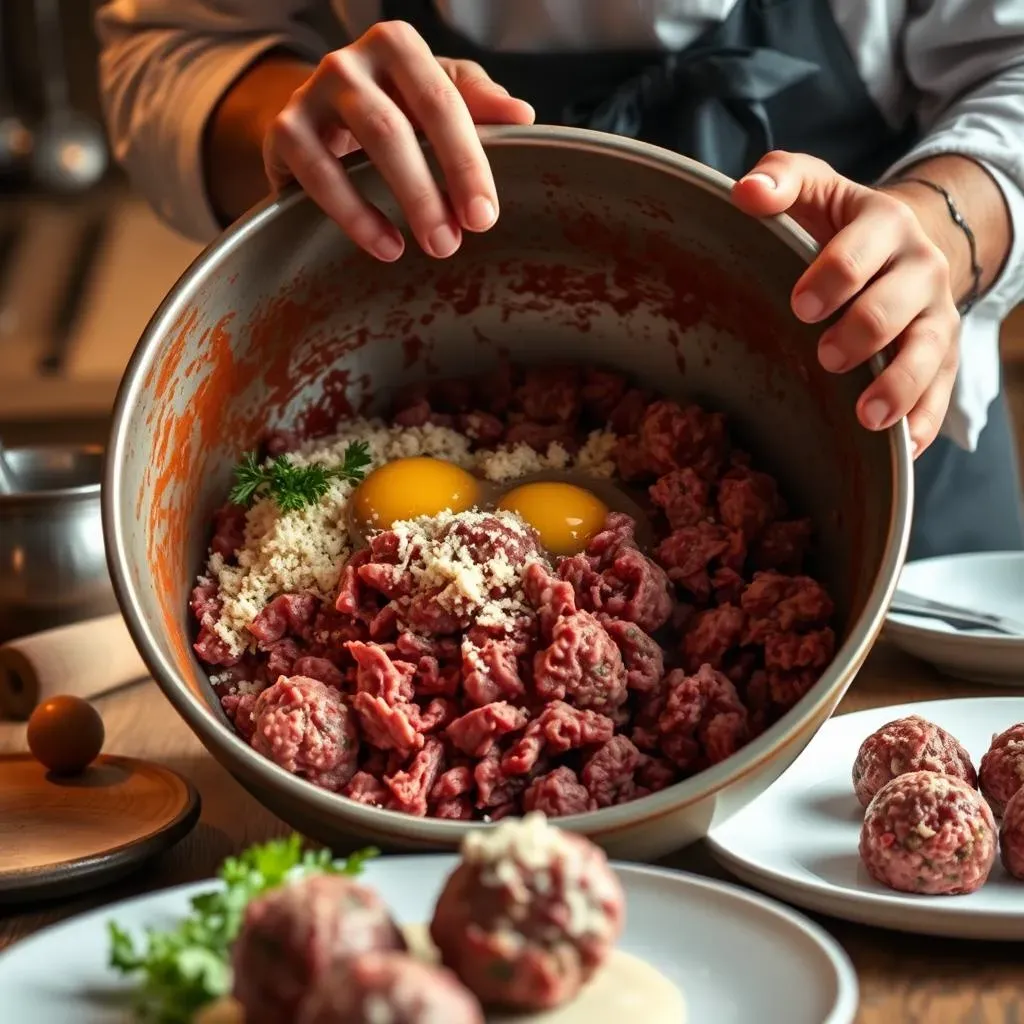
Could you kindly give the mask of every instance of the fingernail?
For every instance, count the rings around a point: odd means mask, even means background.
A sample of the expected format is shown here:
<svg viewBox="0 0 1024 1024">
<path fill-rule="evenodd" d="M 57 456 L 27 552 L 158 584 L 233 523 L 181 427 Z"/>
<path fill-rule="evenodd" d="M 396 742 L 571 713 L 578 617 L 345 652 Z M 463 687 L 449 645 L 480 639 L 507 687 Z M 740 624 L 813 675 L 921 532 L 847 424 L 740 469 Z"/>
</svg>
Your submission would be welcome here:
<svg viewBox="0 0 1024 1024">
<path fill-rule="evenodd" d="M 468 203 L 465 212 L 466 226 L 475 231 L 484 231 L 491 227 L 497 219 L 497 212 L 493 203 L 484 196 L 476 196 Z"/>
<path fill-rule="evenodd" d="M 505 97 L 511 96 L 508 89 L 496 82 L 491 83 L 493 91 Z"/>
<path fill-rule="evenodd" d="M 449 224 L 442 224 L 435 228 L 428 236 L 428 244 L 432 253 L 437 257 L 444 258 L 452 255 L 457 249 L 459 245 L 459 238 Z"/>
<path fill-rule="evenodd" d="M 816 322 L 821 316 L 824 309 L 824 303 L 812 292 L 808 291 L 796 295 L 792 301 L 792 307 L 795 314 L 799 319 L 805 322 Z"/>
<path fill-rule="evenodd" d="M 863 414 L 865 425 L 870 429 L 876 430 L 881 429 L 890 416 L 890 410 L 886 403 L 882 400 L 878 399 L 874 399 L 865 404 Z"/>
<path fill-rule="evenodd" d="M 819 344 L 819 362 L 826 371 L 834 373 L 838 373 L 844 368 L 846 361 L 845 357 L 839 346 L 830 341 L 825 341 Z"/>
<path fill-rule="evenodd" d="M 401 256 L 404 250 L 404 243 L 401 238 L 390 235 L 383 235 L 374 243 L 373 250 L 375 255 L 384 262 L 393 262 Z"/>
<path fill-rule="evenodd" d="M 777 188 L 777 181 L 769 175 L 763 172 L 754 172 L 741 179 L 741 183 L 747 183 L 756 182 L 765 187 L 773 190 Z"/>
</svg>

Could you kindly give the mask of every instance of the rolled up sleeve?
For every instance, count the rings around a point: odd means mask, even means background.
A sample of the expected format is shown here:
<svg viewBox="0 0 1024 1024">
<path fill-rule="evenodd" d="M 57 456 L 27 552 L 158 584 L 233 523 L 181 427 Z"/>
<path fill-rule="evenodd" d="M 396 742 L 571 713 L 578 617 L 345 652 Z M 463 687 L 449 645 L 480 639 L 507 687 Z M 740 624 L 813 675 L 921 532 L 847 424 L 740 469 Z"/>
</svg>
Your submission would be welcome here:
<svg viewBox="0 0 1024 1024">
<path fill-rule="evenodd" d="M 128 171 L 133 183 L 165 221 L 181 233 L 199 241 L 208 241 L 221 229 L 210 203 L 204 178 L 203 137 L 209 118 L 232 83 L 256 60 L 273 49 L 283 48 L 314 61 L 326 50 L 321 36 L 297 20 L 309 5 L 305 0 L 107 0 L 98 8 L 97 25 L 101 44 L 100 81 L 108 130 L 116 159 Z"/>
<path fill-rule="evenodd" d="M 1004 317 L 1024 299 L 1024 2 L 1020 0 L 933 0 L 908 23 L 904 38 L 905 68 L 920 97 L 917 114 L 922 133 L 919 143 L 886 173 L 887 180 L 922 160 L 953 153 L 974 159 L 990 173 L 1002 192 L 1010 215 L 1013 235 L 1012 247 L 998 276 L 983 297 L 963 319 L 961 331 L 961 369 L 944 433 L 962 446 L 972 450 L 985 423 L 988 405 L 997 396 L 1000 384 L 999 331 Z"/>
</svg>

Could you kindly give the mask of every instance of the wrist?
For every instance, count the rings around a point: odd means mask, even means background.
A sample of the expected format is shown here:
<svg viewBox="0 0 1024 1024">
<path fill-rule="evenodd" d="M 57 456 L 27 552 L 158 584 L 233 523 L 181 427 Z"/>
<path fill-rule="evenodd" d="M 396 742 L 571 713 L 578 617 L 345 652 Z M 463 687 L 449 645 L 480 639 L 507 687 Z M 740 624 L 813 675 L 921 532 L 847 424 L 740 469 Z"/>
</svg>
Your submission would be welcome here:
<svg viewBox="0 0 1024 1024">
<path fill-rule="evenodd" d="M 218 218 L 228 224 L 268 194 L 269 186 L 263 168 L 263 139 L 273 119 L 286 105 L 294 92 L 306 81 L 314 69 L 312 65 L 281 51 L 272 51 L 250 66 L 225 94 L 209 118 L 204 143 L 204 168 L 208 194 Z"/>
</svg>

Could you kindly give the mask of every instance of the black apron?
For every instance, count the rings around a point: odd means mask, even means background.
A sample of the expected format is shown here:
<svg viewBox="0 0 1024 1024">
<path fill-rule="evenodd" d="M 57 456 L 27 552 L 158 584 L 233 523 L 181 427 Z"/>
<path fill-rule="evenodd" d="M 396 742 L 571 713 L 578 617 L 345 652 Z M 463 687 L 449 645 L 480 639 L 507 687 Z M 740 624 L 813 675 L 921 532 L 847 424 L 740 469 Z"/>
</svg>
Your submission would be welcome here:
<svg viewBox="0 0 1024 1024">
<path fill-rule="evenodd" d="M 431 0 L 383 0 L 382 18 L 410 21 L 438 56 L 477 61 L 502 86 L 534 106 L 538 122 L 591 128 L 646 141 L 688 156 L 737 179 L 772 148 L 815 154 L 853 181 L 873 182 L 914 144 L 918 130 L 912 122 L 895 131 L 883 118 L 866 89 L 845 40 L 825 0 L 739 0 L 724 21 L 709 28 L 684 50 L 668 53 L 658 51 L 509 53 L 486 50 L 452 27 L 438 14 Z M 1024 549 L 1024 519 L 1016 456 L 1004 398 L 1001 393 L 989 410 L 989 421 L 973 454 L 940 437 L 916 463 L 917 488 L 910 558 L 969 551 Z"/>
</svg>

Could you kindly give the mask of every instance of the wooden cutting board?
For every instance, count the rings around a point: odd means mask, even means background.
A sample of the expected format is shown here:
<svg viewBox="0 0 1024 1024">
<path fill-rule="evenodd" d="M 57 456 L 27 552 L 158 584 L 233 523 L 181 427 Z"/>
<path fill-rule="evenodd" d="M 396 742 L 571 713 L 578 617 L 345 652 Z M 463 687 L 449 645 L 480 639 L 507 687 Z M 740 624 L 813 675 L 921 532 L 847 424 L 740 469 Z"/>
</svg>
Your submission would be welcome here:
<svg viewBox="0 0 1024 1024">
<path fill-rule="evenodd" d="M 70 895 L 92 889 L 122 876 L 175 844 L 193 828 L 200 814 L 200 797 L 190 782 L 163 766 L 132 758 L 103 755 L 79 777 L 55 777 L 28 753 L 0 756 L 0 905 Z"/>
</svg>

